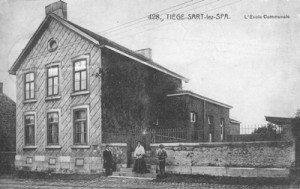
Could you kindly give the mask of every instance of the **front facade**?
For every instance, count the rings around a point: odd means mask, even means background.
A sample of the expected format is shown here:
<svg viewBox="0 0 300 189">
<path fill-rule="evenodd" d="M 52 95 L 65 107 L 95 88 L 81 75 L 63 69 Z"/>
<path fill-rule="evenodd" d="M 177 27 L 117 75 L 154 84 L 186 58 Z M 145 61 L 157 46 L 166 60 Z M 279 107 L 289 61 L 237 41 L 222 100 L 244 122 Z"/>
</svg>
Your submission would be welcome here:
<svg viewBox="0 0 300 189">
<path fill-rule="evenodd" d="M 71 169 L 68 167 L 75 166 L 77 161 L 78 166 L 86 166 L 81 164 L 82 158 L 87 162 L 91 162 L 85 170 L 97 170 L 100 165 L 100 157 L 96 156 L 91 156 L 91 150 L 90 145 L 97 144 L 101 141 L 101 125 L 99 117 L 101 113 L 100 90 L 100 81 L 98 77 L 92 77 L 94 68 L 100 67 L 101 55 L 99 48 L 83 38 L 73 31 L 65 27 L 55 19 L 49 19 L 47 25 L 44 29 L 43 33 L 16 72 L 17 84 L 17 147 L 16 166 L 21 168 L 26 164 L 30 169 L 37 170 L 47 168 L 47 166 L 39 166 L 40 163 L 48 164 L 49 168 L 53 168 L 60 172 L 77 171 L 75 168 Z M 58 49 L 50 51 L 51 41 L 59 44 Z"/>
</svg>

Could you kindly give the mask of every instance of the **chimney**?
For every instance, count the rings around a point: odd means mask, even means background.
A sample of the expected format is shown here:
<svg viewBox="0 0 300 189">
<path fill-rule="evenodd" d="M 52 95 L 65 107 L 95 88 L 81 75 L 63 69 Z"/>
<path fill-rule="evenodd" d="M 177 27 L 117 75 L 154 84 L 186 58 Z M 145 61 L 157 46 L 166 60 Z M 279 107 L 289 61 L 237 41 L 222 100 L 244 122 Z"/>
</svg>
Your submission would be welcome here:
<svg viewBox="0 0 300 189">
<path fill-rule="evenodd" d="M 0 94 L 3 94 L 3 82 L 0 82 Z"/>
<path fill-rule="evenodd" d="M 146 49 L 142 49 L 135 51 L 135 52 L 140 54 L 146 57 L 147 58 L 152 60 L 152 49 L 150 48 L 144 48 Z"/>
<path fill-rule="evenodd" d="M 66 3 L 62 1 L 58 1 L 53 3 L 45 7 L 46 16 L 51 13 L 53 13 L 60 17 L 64 19 L 67 19 L 67 3 Z"/>
</svg>

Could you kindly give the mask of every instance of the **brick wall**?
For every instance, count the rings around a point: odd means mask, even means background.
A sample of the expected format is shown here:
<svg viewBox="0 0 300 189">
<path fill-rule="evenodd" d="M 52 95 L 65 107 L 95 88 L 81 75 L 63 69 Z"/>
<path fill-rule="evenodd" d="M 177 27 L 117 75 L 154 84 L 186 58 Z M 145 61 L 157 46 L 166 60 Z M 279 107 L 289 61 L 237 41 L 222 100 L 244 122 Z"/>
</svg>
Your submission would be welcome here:
<svg viewBox="0 0 300 189">
<path fill-rule="evenodd" d="M 221 119 L 224 119 L 225 123 L 225 129 L 224 127 L 225 136 L 224 141 L 226 141 L 226 136 L 229 132 L 230 127 L 228 126 L 230 125 L 229 121 L 229 109 L 227 108 L 222 107 L 218 105 L 213 104 L 209 102 L 206 102 L 205 109 L 206 126 L 204 129 L 204 141 L 209 141 L 209 137 L 208 135 L 209 131 L 207 119 L 207 116 L 213 116 L 214 131 L 213 136 L 213 140 L 214 142 L 218 142 L 221 141 L 220 131 L 220 125 Z"/>
<path fill-rule="evenodd" d="M 4 152 L 11 151 L 15 152 L 16 148 L 16 103 L 4 94 L 3 93 L 1 94 L 0 92 L 0 144 L 1 142 L 0 148 L 0 152 Z"/>
<path fill-rule="evenodd" d="M 3 174 L 8 173 L 12 173 L 10 172 L 14 171 L 14 164 L 15 154 L 17 153 L 13 152 L 0 152 L 0 175 Z"/>
<path fill-rule="evenodd" d="M 227 167 L 244 167 L 263 168 L 267 167 L 276 168 L 291 168 L 295 160 L 295 148 L 293 142 L 249 142 L 245 143 L 209 143 L 171 144 L 163 144 L 165 145 L 168 156 L 166 164 L 169 166 L 204 166 Z M 152 154 L 154 154 L 156 149 L 159 144 L 151 144 Z"/>
</svg>

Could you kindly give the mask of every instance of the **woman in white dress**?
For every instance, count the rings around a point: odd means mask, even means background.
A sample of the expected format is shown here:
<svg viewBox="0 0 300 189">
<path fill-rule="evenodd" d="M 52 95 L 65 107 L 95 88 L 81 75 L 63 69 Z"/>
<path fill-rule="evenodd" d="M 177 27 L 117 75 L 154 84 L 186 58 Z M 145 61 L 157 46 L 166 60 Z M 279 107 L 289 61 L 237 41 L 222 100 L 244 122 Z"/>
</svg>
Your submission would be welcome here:
<svg viewBox="0 0 300 189">
<path fill-rule="evenodd" d="M 146 173 L 147 171 L 147 169 L 146 164 L 144 159 L 145 151 L 144 147 L 142 146 L 140 141 L 138 141 L 137 144 L 137 146 L 134 152 L 134 157 L 136 158 L 133 169 L 133 172 L 140 173 Z"/>
</svg>

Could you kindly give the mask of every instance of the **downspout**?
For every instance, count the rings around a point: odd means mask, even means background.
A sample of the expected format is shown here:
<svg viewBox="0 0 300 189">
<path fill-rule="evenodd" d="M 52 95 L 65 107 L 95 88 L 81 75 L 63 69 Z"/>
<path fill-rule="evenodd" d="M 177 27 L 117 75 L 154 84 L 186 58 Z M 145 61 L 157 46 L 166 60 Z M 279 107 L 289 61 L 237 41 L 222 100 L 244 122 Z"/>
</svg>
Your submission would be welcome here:
<svg viewBox="0 0 300 189">
<path fill-rule="evenodd" d="M 205 142 L 205 125 L 206 111 L 206 102 L 207 101 L 203 100 L 203 142 Z"/>
</svg>

